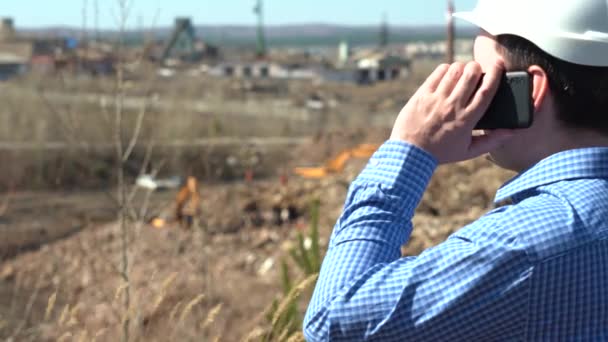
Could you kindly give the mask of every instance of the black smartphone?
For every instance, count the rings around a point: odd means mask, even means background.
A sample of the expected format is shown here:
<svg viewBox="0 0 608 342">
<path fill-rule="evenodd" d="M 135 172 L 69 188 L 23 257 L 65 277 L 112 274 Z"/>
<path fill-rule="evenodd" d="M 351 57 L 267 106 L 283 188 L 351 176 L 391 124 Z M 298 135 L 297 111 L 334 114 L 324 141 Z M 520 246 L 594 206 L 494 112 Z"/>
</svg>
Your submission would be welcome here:
<svg viewBox="0 0 608 342">
<path fill-rule="evenodd" d="M 534 110 L 532 96 L 532 80 L 530 74 L 524 71 L 518 71 L 516 72 L 507 72 L 502 79 L 496 95 L 493 100 L 488 110 L 476 126 L 475 129 L 520 129 L 529 128 L 533 122 L 533 114 Z"/>
</svg>

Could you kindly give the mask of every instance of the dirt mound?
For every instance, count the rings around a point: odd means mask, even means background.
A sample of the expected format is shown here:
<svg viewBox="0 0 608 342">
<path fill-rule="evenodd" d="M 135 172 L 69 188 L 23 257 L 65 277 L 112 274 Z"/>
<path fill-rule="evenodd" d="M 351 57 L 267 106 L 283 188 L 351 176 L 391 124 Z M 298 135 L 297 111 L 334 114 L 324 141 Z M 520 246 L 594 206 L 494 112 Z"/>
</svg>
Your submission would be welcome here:
<svg viewBox="0 0 608 342">
<path fill-rule="evenodd" d="M 155 341 L 174 340 L 191 341 L 220 336 L 222 341 L 236 341 L 265 327 L 264 310 L 281 291 L 278 272 L 280 263 L 296 233 L 308 226 L 308 205 L 313 198 L 321 198 L 321 243 L 326 244 L 333 225 L 341 212 L 348 185 L 364 165 L 366 161 L 355 161 L 348 166 L 344 174 L 319 181 L 308 181 L 291 177 L 285 186 L 277 178 L 260 182 L 203 186 L 203 230 L 181 230 L 173 225 L 159 231 L 146 225 L 129 231 L 132 266 L 130 272 L 130 333 L 138 339 Z M 117 340 L 121 334 L 121 324 L 125 316 L 124 301 L 126 289 L 120 271 L 122 240 L 118 224 L 92 225 L 77 234 L 4 262 L 0 267 L 0 327 L 0 337 L 41 341 L 71 337 L 102 340 Z M 492 207 L 491 201 L 497 187 L 510 177 L 509 173 L 498 170 L 487 161 L 479 160 L 438 168 L 414 219 L 415 228 L 410 243 L 403 249 L 404 255 L 416 255 L 424 249 L 439 243 L 457 229 L 474 220 Z M 277 223 L 275 206 L 283 208 L 291 205 L 298 214 Z M 301 151 L 309 154 L 311 163 L 320 154 L 309 146 Z M 158 194 L 157 202 L 170 201 L 172 194 Z M 205 324 L 210 313 L 216 311 L 217 315 L 211 323 Z M 319 148 L 327 144 L 337 151 L 341 146 L 324 141 Z M 367 137 L 354 136 L 353 142 L 366 142 Z M 253 212 L 261 219 L 255 222 Z"/>
</svg>

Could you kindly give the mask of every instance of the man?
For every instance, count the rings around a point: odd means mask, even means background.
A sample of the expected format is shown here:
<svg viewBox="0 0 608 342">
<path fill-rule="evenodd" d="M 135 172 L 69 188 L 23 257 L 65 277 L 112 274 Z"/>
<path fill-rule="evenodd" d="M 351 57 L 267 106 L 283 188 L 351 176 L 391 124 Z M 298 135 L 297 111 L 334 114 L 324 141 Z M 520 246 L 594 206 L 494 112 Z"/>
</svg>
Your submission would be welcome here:
<svg viewBox="0 0 608 342">
<path fill-rule="evenodd" d="M 438 66 L 397 117 L 390 141 L 382 146 L 350 188 L 343 215 L 337 223 L 303 327 L 308 341 L 342 341 L 538 341 L 608 341 L 608 3 L 604 0 L 481 0 L 473 12 L 459 15 L 483 29 L 475 44 L 475 63 Z M 415 257 L 400 258 L 400 246 L 407 241 L 411 232 L 411 218 L 437 165 L 470 159 L 489 152 L 496 165 L 519 172 L 518 176 L 499 190 L 495 201 L 511 200 L 513 204 L 496 209 L 453 235 L 444 243 Z M 527 71 L 533 78 L 534 125 L 526 130 L 486 132 L 484 136 L 472 138 L 472 130 L 487 109 L 504 71 Z M 486 74 L 478 91 L 482 73 Z"/>
</svg>

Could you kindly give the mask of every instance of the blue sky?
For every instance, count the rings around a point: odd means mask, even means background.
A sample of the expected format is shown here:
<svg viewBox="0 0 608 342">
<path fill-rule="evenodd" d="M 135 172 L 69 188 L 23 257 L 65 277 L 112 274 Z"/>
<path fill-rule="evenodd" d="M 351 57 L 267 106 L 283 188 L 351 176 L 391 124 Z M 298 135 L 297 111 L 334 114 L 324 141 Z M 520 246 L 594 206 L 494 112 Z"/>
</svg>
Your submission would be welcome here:
<svg viewBox="0 0 608 342">
<path fill-rule="evenodd" d="M 354 25 L 377 24 L 385 11 L 388 15 L 389 21 L 392 25 L 425 24 L 439 24 L 445 20 L 446 0 L 292 0 L 265 0 L 266 20 L 268 24 L 311 23 L 356 24 Z M 191 16 L 196 24 L 254 24 L 255 19 L 252 12 L 255 0 L 133 0 L 133 9 L 129 24 L 134 27 L 142 23 L 149 27 L 155 20 L 155 26 L 166 26 L 171 25 L 175 16 Z M 115 27 L 116 0 L 2 0 L 0 15 L 14 17 L 18 26 L 27 27 L 36 27 L 56 25 L 83 26 L 83 9 L 86 3 L 88 27 L 92 26 L 95 20 L 94 10 L 96 1 L 99 8 L 99 25 L 102 29 Z M 457 10 L 469 10 L 474 7 L 476 0 L 455 0 Z"/>
</svg>

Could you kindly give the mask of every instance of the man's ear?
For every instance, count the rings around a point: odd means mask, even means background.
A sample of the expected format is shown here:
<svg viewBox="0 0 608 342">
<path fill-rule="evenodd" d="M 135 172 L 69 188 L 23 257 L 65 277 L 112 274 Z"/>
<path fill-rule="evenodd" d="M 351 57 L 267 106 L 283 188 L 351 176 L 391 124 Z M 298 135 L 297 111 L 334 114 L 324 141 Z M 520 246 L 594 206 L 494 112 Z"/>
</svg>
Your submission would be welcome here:
<svg viewBox="0 0 608 342">
<path fill-rule="evenodd" d="M 544 69 L 537 65 L 533 65 L 528 68 L 528 72 L 532 78 L 532 95 L 534 108 L 534 112 L 538 113 L 546 103 L 550 90 L 548 77 Z"/>
</svg>

